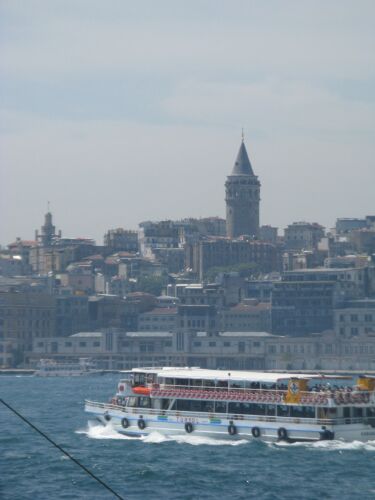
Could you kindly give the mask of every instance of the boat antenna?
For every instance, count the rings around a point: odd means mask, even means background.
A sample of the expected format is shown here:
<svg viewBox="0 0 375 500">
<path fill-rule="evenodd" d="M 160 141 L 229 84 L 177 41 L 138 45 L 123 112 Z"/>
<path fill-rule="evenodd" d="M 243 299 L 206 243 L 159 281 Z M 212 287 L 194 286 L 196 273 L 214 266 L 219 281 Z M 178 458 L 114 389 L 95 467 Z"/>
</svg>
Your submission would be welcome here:
<svg viewBox="0 0 375 500">
<path fill-rule="evenodd" d="M 71 455 L 59 445 L 43 432 L 39 429 L 26 418 L 0 397 L 0 402 L 27 424 L 35 431 L 48 441 L 70 459 L 85 471 L 85 473 L 89 475 L 98 482 L 120 500 L 126 500 L 116 492 L 108 485 L 101 479 L 92 472 L 75 458 Z"/>
</svg>

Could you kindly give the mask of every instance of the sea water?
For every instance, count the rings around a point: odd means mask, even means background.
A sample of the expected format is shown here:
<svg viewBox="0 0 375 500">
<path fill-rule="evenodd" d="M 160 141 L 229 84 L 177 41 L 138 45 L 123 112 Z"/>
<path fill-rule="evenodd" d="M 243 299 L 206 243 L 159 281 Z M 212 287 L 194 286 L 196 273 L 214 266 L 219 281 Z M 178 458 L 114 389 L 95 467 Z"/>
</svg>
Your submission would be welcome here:
<svg viewBox="0 0 375 500">
<path fill-rule="evenodd" d="M 127 437 L 116 432 L 109 423 L 105 428 L 93 420 L 84 412 L 84 398 L 106 402 L 113 394 L 120 375 L 106 375 L 77 378 L 44 378 L 20 376 L 0 376 L 0 397 L 25 416 L 125 499 L 270 499 L 364 499 L 375 499 L 375 441 L 366 443 L 329 441 L 304 444 L 269 444 L 259 441 L 238 441 L 216 440 L 193 435 L 165 436 L 155 433 L 141 439 Z M 110 499 L 115 497 L 59 451 L 0 403 L 0 500 Z"/>
</svg>

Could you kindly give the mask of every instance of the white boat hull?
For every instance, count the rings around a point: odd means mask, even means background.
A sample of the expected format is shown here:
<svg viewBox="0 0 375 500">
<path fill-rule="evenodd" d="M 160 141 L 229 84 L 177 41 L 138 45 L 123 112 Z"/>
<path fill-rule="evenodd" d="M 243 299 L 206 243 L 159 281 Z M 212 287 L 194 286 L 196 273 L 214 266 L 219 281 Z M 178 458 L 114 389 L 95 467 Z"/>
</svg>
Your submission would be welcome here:
<svg viewBox="0 0 375 500">
<path fill-rule="evenodd" d="M 85 410 L 104 424 L 110 423 L 115 430 L 130 436 L 143 436 L 156 432 L 166 435 L 187 434 L 210 437 L 221 439 L 259 439 L 267 441 L 285 441 L 289 442 L 308 441 L 317 441 L 330 439 L 350 441 L 364 441 L 375 440 L 375 428 L 363 423 L 355 423 L 332 425 L 321 425 L 325 422 L 313 422 L 301 419 L 291 419 L 260 417 L 254 417 L 232 418 L 227 415 L 190 415 L 183 412 L 164 412 L 168 414 L 148 410 L 123 408 L 99 403 L 86 402 Z"/>
</svg>

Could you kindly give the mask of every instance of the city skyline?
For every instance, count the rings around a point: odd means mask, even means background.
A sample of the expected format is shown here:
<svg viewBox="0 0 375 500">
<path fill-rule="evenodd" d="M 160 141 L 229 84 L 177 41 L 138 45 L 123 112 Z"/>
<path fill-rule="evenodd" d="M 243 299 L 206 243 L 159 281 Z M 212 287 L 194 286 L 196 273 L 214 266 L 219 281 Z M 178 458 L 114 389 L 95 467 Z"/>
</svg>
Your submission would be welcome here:
<svg viewBox="0 0 375 500">
<path fill-rule="evenodd" d="M 1 108 L 0 243 L 5 246 L 18 236 L 31 240 L 50 200 L 55 222 L 66 236 L 88 236 L 100 243 L 106 230 L 113 227 L 136 228 L 140 221 L 215 216 L 225 217 L 224 183 L 235 161 L 243 126 L 249 158 L 262 184 L 260 224 L 271 224 L 282 229 L 295 220 L 306 220 L 332 227 L 337 217 L 362 217 L 373 212 L 375 102 L 372 20 L 375 8 L 371 2 L 363 2 L 360 9 L 349 2 L 302 4 L 272 2 L 266 6 L 253 2 L 239 2 L 236 9 L 222 2 L 201 2 L 183 6 L 170 1 L 157 6 L 148 1 L 138 6 L 115 1 L 105 5 L 90 1 L 90 15 L 87 2 L 64 2 L 64 9 L 34 0 L 25 4 L 2 2 Z"/>
</svg>

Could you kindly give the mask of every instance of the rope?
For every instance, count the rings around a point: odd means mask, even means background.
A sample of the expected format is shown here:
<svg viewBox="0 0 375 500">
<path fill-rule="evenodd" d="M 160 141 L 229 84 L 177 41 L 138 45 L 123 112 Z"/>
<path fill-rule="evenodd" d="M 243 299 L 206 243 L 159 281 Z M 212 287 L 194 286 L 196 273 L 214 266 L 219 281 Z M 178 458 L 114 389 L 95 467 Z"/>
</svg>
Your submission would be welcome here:
<svg viewBox="0 0 375 500">
<path fill-rule="evenodd" d="M 126 500 L 116 492 L 102 480 L 93 473 L 86 467 L 82 464 L 48 436 L 33 424 L 25 417 L 17 411 L 2 399 L 0 397 L 0 402 L 16 415 L 22 420 L 59 450 L 71 460 L 85 471 L 89 475 L 98 482 L 120 500 Z"/>
</svg>

